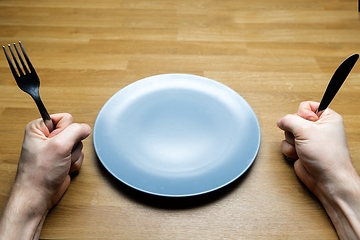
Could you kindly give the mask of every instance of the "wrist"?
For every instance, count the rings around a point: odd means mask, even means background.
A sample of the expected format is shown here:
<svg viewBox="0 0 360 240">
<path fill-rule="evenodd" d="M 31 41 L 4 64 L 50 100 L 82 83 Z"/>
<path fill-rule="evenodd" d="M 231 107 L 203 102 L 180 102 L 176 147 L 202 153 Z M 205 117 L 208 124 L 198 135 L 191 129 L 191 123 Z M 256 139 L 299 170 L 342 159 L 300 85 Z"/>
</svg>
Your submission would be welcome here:
<svg viewBox="0 0 360 240">
<path fill-rule="evenodd" d="M 330 183 L 320 184 L 317 193 L 315 193 L 322 203 L 332 222 L 337 232 L 340 239 L 356 239 L 360 238 L 360 178 L 355 169 L 354 170 L 342 174 L 338 173 L 332 180 Z"/>
<path fill-rule="evenodd" d="M 28 189 L 21 188 L 15 184 L 11 192 L 7 202 L 4 207 L 2 214 L 0 217 L 0 239 L 32 239 L 39 238 L 40 233 L 43 223 L 48 212 L 48 205 L 38 193 L 32 192 Z"/>
</svg>

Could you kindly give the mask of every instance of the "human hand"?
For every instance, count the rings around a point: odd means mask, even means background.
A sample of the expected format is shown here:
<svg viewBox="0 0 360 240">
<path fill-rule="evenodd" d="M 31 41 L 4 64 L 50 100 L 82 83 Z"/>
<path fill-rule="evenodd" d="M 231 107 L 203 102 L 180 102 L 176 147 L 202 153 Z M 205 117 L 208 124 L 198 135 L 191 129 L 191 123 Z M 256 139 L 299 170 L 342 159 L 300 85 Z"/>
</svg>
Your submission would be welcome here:
<svg viewBox="0 0 360 240">
<path fill-rule="evenodd" d="M 334 111 L 330 109 L 326 109 L 319 118 L 315 113 L 320 103 L 313 102 L 304 102 L 300 104 L 297 114 L 287 115 L 280 119 L 277 124 L 279 128 L 285 131 L 285 139 L 281 143 L 281 149 L 285 156 L 294 160 L 294 169 L 299 179 L 319 198 L 332 221 L 336 229 L 340 239 L 360 239 L 360 179 L 352 163 L 347 143 L 345 131 L 342 117 Z"/>
<path fill-rule="evenodd" d="M 56 128 L 50 133 L 41 119 L 34 120 L 27 125 L 18 166 L 18 170 L 16 176 L 9 198 L 0 217 L 0 239 L 22 239 L 27 238 L 35 239 L 39 237 L 42 225 L 48 212 L 61 198 L 69 186 L 71 178 L 69 174 L 80 169 L 84 158 L 82 141 L 90 134 L 91 130 L 89 126 L 85 124 L 72 123 L 72 115 L 64 113 L 62 114 L 55 114 L 51 116 Z"/>
<path fill-rule="evenodd" d="M 297 114 L 287 115 L 278 121 L 278 127 L 285 131 L 285 139 L 281 144 L 281 148 L 285 156 L 295 160 L 300 160 L 294 163 L 295 172 L 302 182 L 312 191 L 316 194 L 318 183 L 329 183 L 337 179 L 336 175 L 347 174 L 354 169 L 351 163 L 342 117 L 331 109 L 327 109 L 319 118 L 315 113 L 320 103 L 312 102 L 304 102 L 300 104 Z"/>
<path fill-rule="evenodd" d="M 69 173 L 79 170 L 82 164 L 84 157 L 82 150 L 83 146 L 81 140 L 85 139 L 90 133 L 90 127 L 85 124 L 72 123 L 72 116 L 69 114 L 55 114 L 51 116 L 56 127 L 50 134 L 40 118 L 28 124 L 26 128 L 22 149 L 18 165 L 18 170 L 15 181 L 15 184 L 31 191 L 38 192 L 39 196 L 43 198 L 49 209 L 53 207 L 60 199 L 67 189 L 70 183 L 70 178 Z"/>
</svg>

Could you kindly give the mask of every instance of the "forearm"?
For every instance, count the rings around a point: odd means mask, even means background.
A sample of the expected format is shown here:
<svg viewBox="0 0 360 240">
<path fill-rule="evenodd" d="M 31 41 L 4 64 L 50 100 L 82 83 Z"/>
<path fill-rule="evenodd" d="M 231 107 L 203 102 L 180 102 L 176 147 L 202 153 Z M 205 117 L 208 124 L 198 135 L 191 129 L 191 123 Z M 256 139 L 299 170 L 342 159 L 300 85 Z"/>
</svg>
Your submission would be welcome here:
<svg viewBox="0 0 360 240">
<path fill-rule="evenodd" d="M 329 191 L 321 196 L 319 198 L 333 223 L 334 226 L 340 239 L 360 239 L 360 179 L 357 174 L 339 184 L 342 186 L 341 190 Z"/>
<path fill-rule="evenodd" d="M 43 224 L 48 211 L 46 205 L 41 203 L 38 198 L 26 194 L 21 191 L 19 192 L 13 190 L 10 195 L 9 199 L 5 205 L 2 213 L 0 217 L 0 240 L 11 239 L 39 239 L 41 230 Z"/>
</svg>

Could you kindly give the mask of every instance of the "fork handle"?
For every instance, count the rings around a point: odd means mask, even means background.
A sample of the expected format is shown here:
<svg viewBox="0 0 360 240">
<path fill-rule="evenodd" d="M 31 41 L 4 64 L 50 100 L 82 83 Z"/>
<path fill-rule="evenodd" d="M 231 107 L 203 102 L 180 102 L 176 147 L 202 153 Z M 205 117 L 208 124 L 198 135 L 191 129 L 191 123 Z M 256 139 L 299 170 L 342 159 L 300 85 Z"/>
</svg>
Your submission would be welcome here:
<svg viewBox="0 0 360 240">
<path fill-rule="evenodd" d="M 43 120 L 45 124 L 49 131 L 50 134 L 54 129 L 55 128 L 54 125 L 53 121 L 51 119 L 49 120 L 44 120 L 44 117 Z"/>
<path fill-rule="evenodd" d="M 33 97 L 34 100 L 37 106 L 43 120 L 45 124 L 49 131 L 50 132 L 52 132 L 54 130 L 55 126 L 52 120 L 43 103 L 39 96 L 39 98 Z"/>
</svg>

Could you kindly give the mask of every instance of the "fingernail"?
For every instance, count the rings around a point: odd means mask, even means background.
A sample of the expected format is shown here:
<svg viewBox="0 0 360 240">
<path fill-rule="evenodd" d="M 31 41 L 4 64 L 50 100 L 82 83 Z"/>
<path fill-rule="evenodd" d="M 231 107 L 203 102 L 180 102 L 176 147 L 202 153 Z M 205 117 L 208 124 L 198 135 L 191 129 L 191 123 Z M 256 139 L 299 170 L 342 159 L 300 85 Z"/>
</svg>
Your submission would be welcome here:
<svg viewBox="0 0 360 240">
<path fill-rule="evenodd" d="M 308 118 L 309 121 L 313 121 L 313 122 L 317 121 L 317 118 L 316 118 L 312 116 Z"/>
</svg>

